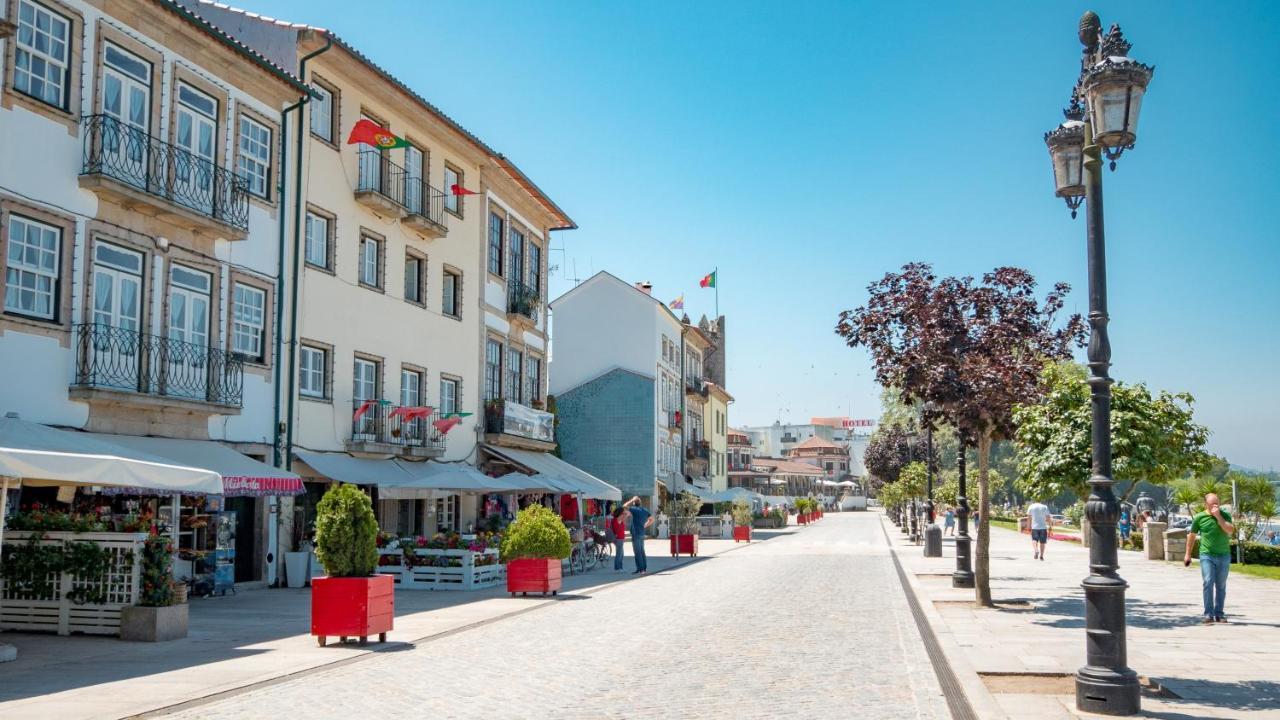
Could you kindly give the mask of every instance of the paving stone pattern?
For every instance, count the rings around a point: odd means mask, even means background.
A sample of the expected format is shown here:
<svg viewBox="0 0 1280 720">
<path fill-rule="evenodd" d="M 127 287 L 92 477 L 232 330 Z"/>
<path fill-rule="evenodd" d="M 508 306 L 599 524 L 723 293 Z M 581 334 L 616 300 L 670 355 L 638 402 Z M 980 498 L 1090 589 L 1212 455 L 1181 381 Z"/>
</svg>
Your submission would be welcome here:
<svg viewBox="0 0 1280 720">
<path fill-rule="evenodd" d="M 271 717 L 342 718 L 726 718 L 948 718 L 937 680 L 924 652 L 875 514 L 830 514 L 817 525 L 577 599 L 570 595 L 547 607 L 433 641 L 402 652 L 391 652 L 187 709 L 169 718 L 250 718 Z"/>
</svg>

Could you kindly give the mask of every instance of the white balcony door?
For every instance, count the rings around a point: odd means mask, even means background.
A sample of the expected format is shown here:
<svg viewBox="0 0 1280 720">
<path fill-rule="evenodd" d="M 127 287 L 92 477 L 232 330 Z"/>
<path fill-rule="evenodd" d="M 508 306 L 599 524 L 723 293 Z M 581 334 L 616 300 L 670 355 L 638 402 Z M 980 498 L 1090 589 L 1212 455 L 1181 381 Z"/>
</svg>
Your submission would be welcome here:
<svg viewBox="0 0 1280 720">
<path fill-rule="evenodd" d="M 400 404 L 404 407 L 419 407 L 421 403 L 421 373 L 413 370 L 402 369 L 401 376 L 401 383 Z M 418 439 L 422 436 L 423 419 L 415 419 L 403 424 L 402 433 L 402 439 Z"/>
<path fill-rule="evenodd" d="M 423 184 L 424 180 L 423 173 L 423 154 L 421 150 L 413 146 L 406 146 L 405 151 L 405 203 L 411 213 L 424 214 L 423 203 Z"/>
<path fill-rule="evenodd" d="M 354 404 L 357 408 L 362 402 L 370 400 L 377 401 L 377 383 L 378 365 L 374 362 L 358 358 L 354 360 L 353 373 L 353 396 Z M 359 435 L 372 436 L 376 430 L 376 420 L 379 414 L 379 408 L 373 407 L 361 415 L 355 433 Z"/>
<path fill-rule="evenodd" d="M 208 386 L 209 321 L 211 278 L 210 274 L 173 264 L 170 275 L 168 344 L 166 390 L 167 394 L 200 399 L 206 399 Z"/>
<path fill-rule="evenodd" d="M 365 190 L 383 191 L 381 173 L 381 152 L 372 146 L 362 143 L 357 143 L 358 160 L 358 189 Z M 363 115 L 362 118 L 380 126 L 379 122 Z"/>
<path fill-rule="evenodd" d="M 137 57 L 107 42 L 104 49 L 104 64 L 102 70 L 102 112 L 107 117 L 101 130 L 102 156 L 102 171 L 106 174 L 145 189 L 152 173 L 148 165 L 149 141 L 151 65 Z"/>
<path fill-rule="evenodd" d="M 178 96 L 176 146 L 188 154 L 173 158 L 174 188 L 175 199 L 183 204 L 206 213 L 211 213 L 214 208 L 214 180 L 216 164 L 215 150 L 217 130 L 217 100 L 185 84 L 178 83 Z"/>
<path fill-rule="evenodd" d="M 142 346 L 139 334 L 142 288 L 142 254 L 99 241 L 95 246 L 93 278 L 94 368 L 106 374 L 109 383 L 140 390 L 138 383 Z"/>
</svg>

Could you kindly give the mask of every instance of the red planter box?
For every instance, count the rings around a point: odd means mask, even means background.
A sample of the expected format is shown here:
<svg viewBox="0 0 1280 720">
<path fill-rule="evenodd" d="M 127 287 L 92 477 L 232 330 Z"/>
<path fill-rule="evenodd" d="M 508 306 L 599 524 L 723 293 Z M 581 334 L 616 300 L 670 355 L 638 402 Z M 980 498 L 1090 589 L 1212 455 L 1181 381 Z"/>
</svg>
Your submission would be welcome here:
<svg viewBox="0 0 1280 720">
<path fill-rule="evenodd" d="M 556 595 L 562 586 L 562 567 L 560 559 L 535 559 L 524 558 L 509 561 L 507 565 L 507 589 L 513 596 L 518 592 L 526 594 L 531 592 Z"/>
<path fill-rule="evenodd" d="M 394 609 L 394 578 L 390 575 L 377 575 L 368 577 L 320 577 L 312 579 L 311 604 L 311 635 L 317 636 L 319 645 L 324 646 L 328 637 L 358 637 L 363 644 L 370 635 L 379 635 L 379 642 L 385 642 L 387 632 L 393 629 Z"/>
<path fill-rule="evenodd" d="M 809 517 L 807 513 L 802 513 L 797 516 L 798 524 L 805 525 L 809 523 Z"/>
<path fill-rule="evenodd" d="M 735 526 L 733 529 L 733 538 L 736 543 L 740 541 L 751 542 L 751 526 Z"/>
<path fill-rule="evenodd" d="M 683 554 L 693 556 L 698 555 L 698 535 L 693 534 L 670 535 L 670 555 L 675 556 Z"/>
</svg>

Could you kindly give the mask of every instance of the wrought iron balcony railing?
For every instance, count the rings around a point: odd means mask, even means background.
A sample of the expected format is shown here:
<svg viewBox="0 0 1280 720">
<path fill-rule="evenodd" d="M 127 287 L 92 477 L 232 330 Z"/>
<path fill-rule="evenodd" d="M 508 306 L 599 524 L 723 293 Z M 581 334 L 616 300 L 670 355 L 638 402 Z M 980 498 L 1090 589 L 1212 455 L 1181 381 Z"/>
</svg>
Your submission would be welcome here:
<svg viewBox="0 0 1280 720">
<path fill-rule="evenodd" d="M 704 440 L 696 440 L 686 447 L 686 458 L 692 460 L 700 459 L 701 460 L 709 460 L 709 443 Z"/>
<path fill-rule="evenodd" d="M 422 415 L 412 412 L 414 408 L 400 406 L 384 401 L 374 401 L 368 404 L 363 400 L 354 400 L 352 410 L 352 441 L 409 447 L 419 447 L 443 451 L 446 446 L 445 434 L 436 427 L 435 422 L 441 419 L 440 413 L 434 410 L 428 415 Z"/>
<path fill-rule="evenodd" d="M 82 387 L 112 389 L 240 407 L 243 401 L 244 362 L 241 357 L 214 347 L 195 344 L 104 324 L 85 323 L 76 325 L 77 347 L 77 367 L 75 384 Z"/>
<path fill-rule="evenodd" d="M 704 382 L 702 377 L 697 375 L 685 375 L 685 385 L 687 389 L 696 393 L 701 393 L 704 389 Z"/>
<path fill-rule="evenodd" d="M 356 191 L 361 192 L 375 192 L 389 199 L 402 207 L 406 205 L 405 196 L 407 172 L 402 167 L 390 161 L 387 155 L 377 149 L 364 149 L 357 152 L 358 166 L 358 179 Z"/>
<path fill-rule="evenodd" d="M 241 230 L 248 229 L 249 193 L 247 182 L 235 173 L 187 150 L 163 141 L 112 116 L 98 114 L 84 116 L 81 121 L 84 139 L 82 175 L 104 175 L 150 195 L 162 198 Z"/>
<path fill-rule="evenodd" d="M 537 289 L 515 279 L 510 279 L 508 283 L 508 313 L 521 315 L 530 319 L 536 319 L 540 302 L 540 295 Z"/>
<path fill-rule="evenodd" d="M 485 433 L 512 435 L 545 442 L 555 442 L 555 418 L 553 414 L 505 399 L 488 401 L 485 405 Z"/>
</svg>

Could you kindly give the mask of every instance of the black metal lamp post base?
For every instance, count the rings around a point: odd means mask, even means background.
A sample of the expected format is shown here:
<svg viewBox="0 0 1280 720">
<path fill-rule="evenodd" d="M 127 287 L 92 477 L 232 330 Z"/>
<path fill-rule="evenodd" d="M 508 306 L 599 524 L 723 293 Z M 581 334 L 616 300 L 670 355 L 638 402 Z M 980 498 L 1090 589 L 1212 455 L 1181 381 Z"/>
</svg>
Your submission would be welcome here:
<svg viewBox="0 0 1280 720">
<path fill-rule="evenodd" d="M 1118 672 L 1106 667 L 1085 666 L 1079 669 L 1076 676 L 1076 708 L 1082 711 L 1099 714 L 1123 716 L 1137 714 L 1140 709 L 1140 685 L 1138 675 L 1127 667 Z"/>
<path fill-rule="evenodd" d="M 975 588 L 975 576 L 971 569 L 970 556 L 970 539 L 966 533 L 956 537 L 955 545 L 956 549 L 957 567 L 952 576 L 952 584 L 954 588 Z"/>
</svg>

